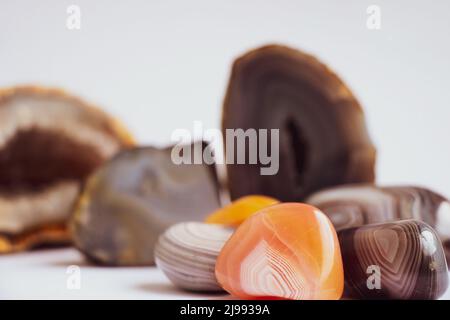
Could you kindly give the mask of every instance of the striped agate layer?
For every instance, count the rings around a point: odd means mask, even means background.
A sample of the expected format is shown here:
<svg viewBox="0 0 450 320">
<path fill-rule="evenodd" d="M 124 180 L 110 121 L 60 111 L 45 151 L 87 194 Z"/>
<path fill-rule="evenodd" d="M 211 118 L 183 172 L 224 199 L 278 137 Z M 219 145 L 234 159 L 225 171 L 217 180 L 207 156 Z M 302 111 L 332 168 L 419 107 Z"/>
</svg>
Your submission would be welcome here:
<svg viewBox="0 0 450 320">
<path fill-rule="evenodd" d="M 321 209 L 330 219 L 337 230 L 350 227 L 354 227 L 372 223 L 377 223 L 408 219 L 415 219 L 423 221 L 435 229 L 443 243 L 446 251 L 447 260 L 450 261 L 450 203 L 445 197 L 430 190 L 424 188 L 409 186 L 385 187 L 379 187 L 371 185 L 351 185 L 332 188 L 316 193 L 306 200 L 307 202 Z"/>
<path fill-rule="evenodd" d="M 234 230 L 219 225 L 190 222 L 177 224 L 169 228 L 165 233 L 160 236 L 155 249 L 155 260 L 157 265 L 171 281 L 175 285 L 183 289 L 194 291 L 224 291 L 217 282 L 215 275 L 215 264 L 220 251 L 225 243 L 231 235 Z"/>
<path fill-rule="evenodd" d="M 89 175 L 118 152 L 134 145 L 132 137 L 119 121 L 96 107 L 59 89 L 29 86 L 0 89 L 0 254 L 8 253 L 36 248 L 66 244 L 71 242 L 67 224 L 82 185 Z"/>
<path fill-rule="evenodd" d="M 403 220 L 403 221 L 380 224 L 367 225 L 343 230 L 338 232 L 344 265 L 345 281 L 345 292 L 347 297 L 370 299 L 437 299 L 444 293 L 448 285 L 448 270 L 441 242 L 432 228 L 423 222 L 416 220 Z"/>
<path fill-rule="evenodd" d="M 312 193 L 323 188 L 348 183 L 374 182 L 375 150 L 368 133 L 362 108 L 349 89 L 336 74 L 313 56 L 284 46 L 270 45 L 249 52 L 238 58 L 233 65 L 223 108 L 222 129 L 226 138 L 227 129 L 241 129 L 248 133 L 248 141 L 252 136 L 248 129 L 267 129 L 268 138 L 263 140 L 265 136 L 256 134 L 252 140 L 266 147 L 279 164 L 277 172 L 273 171 L 261 175 L 261 168 L 271 167 L 260 158 L 256 163 L 250 163 L 249 146 L 246 150 L 238 149 L 238 141 L 231 146 L 229 138 L 224 141 L 228 158 L 234 157 L 234 163 L 227 162 L 228 182 L 232 199 L 251 194 L 267 195 L 282 201 L 300 201 Z M 272 144 L 271 129 L 279 130 L 279 142 L 276 138 Z M 245 153 L 246 164 L 237 163 L 237 157 Z"/>
<path fill-rule="evenodd" d="M 216 264 L 216 276 L 222 287 L 233 296 L 246 299 L 263 298 L 296 299 L 340 299 L 344 284 L 342 260 L 337 236 L 332 224 L 324 214 L 314 207 L 298 203 L 284 203 L 271 206 L 260 211 L 243 222 L 223 247 Z"/>
<path fill-rule="evenodd" d="M 218 185 L 214 165 L 200 164 L 176 164 L 172 162 L 172 148 L 139 147 L 122 152 L 107 163 L 89 178 L 76 207 L 74 214 L 70 222 L 71 230 L 75 244 L 89 259 L 99 264 L 120 266 L 127 265 L 154 265 L 154 247 L 160 234 L 173 224 L 186 221 L 203 221 L 209 213 L 220 207 Z M 199 149 L 200 153 L 204 145 L 199 142 L 188 146 L 193 156 Z"/>
</svg>

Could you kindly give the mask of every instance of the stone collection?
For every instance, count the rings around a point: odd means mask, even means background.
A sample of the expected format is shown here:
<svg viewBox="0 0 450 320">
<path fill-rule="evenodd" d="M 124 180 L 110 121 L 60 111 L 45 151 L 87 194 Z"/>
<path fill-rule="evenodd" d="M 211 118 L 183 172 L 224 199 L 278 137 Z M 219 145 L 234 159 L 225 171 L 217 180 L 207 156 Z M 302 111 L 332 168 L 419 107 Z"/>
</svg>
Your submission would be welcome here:
<svg viewBox="0 0 450 320">
<path fill-rule="evenodd" d="M 415 219 L 423 221 L 435 229 L 440 238 L 443 242 L 447 255 L 447 260 L 450 261 L 449 249 L 450 231 L 450 202 L 441 195 L 425 188 L 409 186 L 379 187 L 365 184 L 359 185 L 342 186 L 328 189 L 314 194 L 306 200 L 307 202 L 321 209 L 330 219 L 338 231 L 345 228 L 354 227 L 372 223 L 377 223 L 408 219 Z"/>
<path fill-rule="evenodd" d="M 342 297 L 354 299 L 439 299 L 448 287 L 448 263 L 450 259 L 450 201 L 442 195 L 423 187 L 407 186 L 382 187 L 375 185 L 376 150 L 370 139 L 362 108 L 350 90 L 336 74 L 313 56 L 285 46 L 269 45 L 248 52 L 234 62 L 223 106 L 222 131 L 226 140 L 229 129 L 241 129 L 246 140 L 223 144 L 235 158 L 231 160 L 226 153 L 226 181 L 217 177 L 212 146 L 202 141 L 163 148 L 136 146 L 131 136 L 116 119 L 90 105 L 59 90 L 30 87 L 19 87 L 0 91 L 0 254 L 29 249 L 44 245 L 74 244 L 90 262 L 107 266 L 129 266 L 156 265 L 177 288 L 197 292 L 227 292 L 237 299 L 338 299 Z M 267 158 L 274 160 L 276 156 L 276 173 L 267 175 Z M 189 303 L 181 314 L 197 314 L 196 308 L 190 310 Z M 221 207 L 221 200 L 227 199 L 227 190 L 232 201 Z M 261 132 L 266 132 L 268 145 L 264 145 Z M 258 159 L 247 153 L 258 150 Z M 272 135 L 280 137 L 273 146 Z M 247 162 L 240 162 L 243 151 Z"/>
</svg>

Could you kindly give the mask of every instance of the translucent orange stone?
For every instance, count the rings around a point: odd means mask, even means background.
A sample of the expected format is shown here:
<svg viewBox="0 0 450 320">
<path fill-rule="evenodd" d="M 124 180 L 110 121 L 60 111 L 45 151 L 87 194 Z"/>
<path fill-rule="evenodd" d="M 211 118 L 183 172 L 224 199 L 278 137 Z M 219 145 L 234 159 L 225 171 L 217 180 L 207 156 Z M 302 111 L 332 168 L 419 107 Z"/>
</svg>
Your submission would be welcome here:
<svg viewBox="0 0 450 320">
<path fill-rule="evenodd" d="M 344 280 L 342 260 L 339 244 L 335 230 L 328 218 L 317 208 L 305 204 L 295 203 L 281 203 L 261 210 L 243 222 L 224 246 L 218 258 L 215 271 L 217 279 L 221 286 L 233 296 L 246 299 L 273 298 L 296 299 L 339 299 L 342 295 Z"/>
<path fill-rule="evenodd" d="M 236 227 L 240 225 L 244 220 L 258 211 L 274 204 L 279 203 L 279 201 L 273 198 L 265 196 L 257 195 L 248 195 L 250 196 L 245 196 L 238 199 L 226 206 L 217 210 L 208 216 L 205 221 L 207 223 L 221 224 L 226 225 L 232 227 Z"/>
</svg>

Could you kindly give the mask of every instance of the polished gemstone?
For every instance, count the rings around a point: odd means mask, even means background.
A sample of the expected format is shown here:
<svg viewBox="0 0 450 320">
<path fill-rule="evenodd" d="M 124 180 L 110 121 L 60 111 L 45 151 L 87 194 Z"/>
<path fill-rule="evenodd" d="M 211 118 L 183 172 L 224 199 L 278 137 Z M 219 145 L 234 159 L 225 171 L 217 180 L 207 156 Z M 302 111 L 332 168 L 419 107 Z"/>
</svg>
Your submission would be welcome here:
<svg viewBox="0 0 450 320">
<path fill-rule="evenodd" d="M 155 260 L 157 265 L 173 283 L 175 285 L 183 289 L 194 291 L 224 291 L 217 282 L 215 275 L 215 266 L 218 254 L 227 240 L 232 235 L 233 230 L 220 225 L 192 222 L 177 224 L 171 227 L 160 236 L 155 249 Z"/>
<path fill-rule="evenodd" d="M 257 298 L 315 299 L 340 299 L 344 284 L 342 263 L 339 245 L 335 231 L 331 223 L 325 215 L 317 209 L 309 205 L 297 203 L 284 203 L 274 205 L 261 210 L 243 222 L 224 246 L 218 258 L 216 266 L 216 276 L 223 288 L 235 297 L 250 299 Z"/>
<path fill-rule="evenodd" d="M 95 173 L 88 181 L 76 208 L 71 224 L 71 229 L 76 246 L 94 262 L 109 265 L 146 265 L 154 263 L 154 246 L 159 236 L 170 225 L 185 221 L 203 221 L 209 213 L 220 207 L 217 181 L 213 165 L 201 164 L 176 164 L 172 162 L 172 147 L 161 149 L 150 147 L 141 147 L 121 153 Z M 192 154 L 202 149 L 192 144 Z"/>
<path fill-rule="evenodd" d="M 442 245 L 435 232 L 429 225 L 417 220 L 405 220 L 388 223 L 367 225 L 343 230 L 338 232 L 344 266 L 346 296 L 354 298 L 389 299 L 437 299 L 444 293 L 448 285 L 448 270 Z"/>
<path fill-rule="evenodd" d="M 242 197 L 223 207 L 210 214 L 206 219 L 206 223 L 214 223 L 221 224 L 233 227 L 239 226 L 243 221 L 256 212 L 264 208 L 274 204 L 278 203 L 279 201 L 273 198 L 265 196 L 255 195 Z"/>
<path fill-rule="evenodd" d="M 447 260 L 450 261 L 450 202 L 443 196 L 426 188 L 407 186 L 380 187 L 362 184 L 331 188 L 317 193 L 308 198 L 307 202 L 317 207 L 327 214 L 337 230 L 373 223 L 377 223 L 408 219 L 415 219 L 423 221 L 433 227 L 442 241 L 447 252 Z"/>
<path fill-rule="evenodd" d="M 347 183 L 374 182 L 375 150 L 368 133 L 362 108 L 350 90 L 333 71 L 313 56 L 291 48 L 277 45 L 269 45 L 251 51 L 240 57 L 234 62 L 223 107 L 222 129 L 225 137 L 228 129 L 247 129 L 267 130 L 267 135 L 255 135 L 255 144 L 264 145 L 279 157 L 276 166 L 260 159 L 254 163 L 241 164 L 237 161 L 227 163 L 228 182 L 232 200 L 252 193 L 270 196 L 282 201 L 302 201 L 310 194 L 323 188 Z M 243 154 L 234 146 L 235 151 L 227 149 L 227 156 L 234 154 L 235 158 Z M 272 129 L 278 129 L 279 140 L 272 144 Z M 266 175 L 261 173 L 261 169 L 278 168 Z"/>
</svg>

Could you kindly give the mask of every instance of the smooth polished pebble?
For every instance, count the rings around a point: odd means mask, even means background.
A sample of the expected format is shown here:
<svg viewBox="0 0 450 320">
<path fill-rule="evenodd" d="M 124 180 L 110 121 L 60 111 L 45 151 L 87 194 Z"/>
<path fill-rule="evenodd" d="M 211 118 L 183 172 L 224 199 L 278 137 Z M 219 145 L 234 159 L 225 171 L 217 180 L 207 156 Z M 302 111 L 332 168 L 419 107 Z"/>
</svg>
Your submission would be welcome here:
<svg viewBox="0 0 450 320">
<path fill-rule="evenodd" d="M 234 230 L 218 225 L 193 222 L 177 224 L 171 227 L 164 233 L 160 236 L 155 249 L 155 260 L 157 265 L 172 282 L 175 286 L 192 291 L 223 291 L 222 287 L 218 284 L 215 275 L 215 266 L 218 254 Z"/>
<path fill-rule="evenodd" d="M 319 208 L 328 216 L 338 231 L 345 228 L 354 227 L 374 223 L 378 223 L 408 219 L 415 219 L 423 221 L 435 229 L 444 246 L 448 262 L 450 262 L 450 201 L 443 196 L 431 190 L 422 187 L 404 186 L 381 187 L 365 184 L 358 184 L 354 185 L 343 186 L 327 189 L 314 194 L 305 201 Z"/>
<path fill-rule="evenodd" d="M 444 293 L 448 285 L 448 271 L 444 253 L 441 243 L 433 229 L 425 223 L 415 220 L 404 220 L 397 222 L 368 225 L 343 230 L 338 232 L 344 266 L 346 296 L 353 298 L 370 299 L 437 299 Z"/>
<path fill-rule="evenodd" d="M 340 299 L 344 284 L 342 263 L 339 245 L 336 233 L 331 223 L 325 215 L 317 209 L 309 205 L 297 203 L 284 203 L 274 205 L 261 210 L 243 222 L 227 242 L 219 255 L 216 266 L 216 276 L 222 287 L 233 296 L 246 299 L 267 298 L 290 299 Z"/>
<path fill-rule="evenodd" d="M 256 212 L 264 208 L 274 204 L 279 203 L 279 201 L 273 198 L 265 196 L 257 195 L 251 195 L 242 197 L 223 207 L 217 210 L 212 213 L 206 218 L 205 222 L 209 223 L 213 223 L 226 225 L 232 227 L 236 227 L 240 225 L 243 221 L 252 215 Z"/>
</svg>

